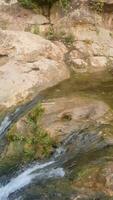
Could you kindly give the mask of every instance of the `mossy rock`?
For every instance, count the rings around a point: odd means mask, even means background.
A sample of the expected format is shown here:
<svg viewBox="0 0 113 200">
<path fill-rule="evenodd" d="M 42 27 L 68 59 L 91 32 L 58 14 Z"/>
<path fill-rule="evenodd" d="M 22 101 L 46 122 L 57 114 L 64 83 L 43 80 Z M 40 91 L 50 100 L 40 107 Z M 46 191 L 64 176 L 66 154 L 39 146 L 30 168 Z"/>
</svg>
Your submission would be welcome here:
<svg viewBox="0 0 113 200">
<path fill-rule="evenodd" d="M 38 7 L 39 6 L 43 7 L 47 7 L 51 8 L 54 3 L 57 2 L 58 2 L 63 9 L 67 9 L 69 2 L 69 0 L 18 0 L 19 3 L 24 7 L 30 9 L 34 9 Z"/>
<path fill-rule="evenodd" d="M 53 140 L 49 135 L 40 125 L 40 119 L 44 111 L 44 110 L 41 105 L 36 105 L 32 110 L 28 112 L 24 118 L 25 123 L 24 124 L 25 127 L 23 128 L 17 126 L 18 122 L 12 126 L 7 135 L 7 140 L 8 144 L 4 152 L 2 157 L 6 157 L 17 156 L 17 157 L 21 156 L 21 162 L 26 162 L 35 160 L 49 157 L 53 150 L 53 146 L 55 142 Z"/>
</svg>

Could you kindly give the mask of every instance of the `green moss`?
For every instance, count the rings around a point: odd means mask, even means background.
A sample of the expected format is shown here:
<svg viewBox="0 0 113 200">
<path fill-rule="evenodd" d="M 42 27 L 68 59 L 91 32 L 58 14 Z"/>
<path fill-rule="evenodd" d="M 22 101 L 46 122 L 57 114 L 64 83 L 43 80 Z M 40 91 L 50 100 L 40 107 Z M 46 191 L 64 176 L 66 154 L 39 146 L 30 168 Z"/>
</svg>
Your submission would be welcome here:
<svg viewBox="0 0 113 200">
<path fill-rule="evenodd" d="M 29 9 L 33 9 L 37 7 L 37 5 L 35 1 L 31 0 L 18 0 L 19 3 L 24 7 Z"/>
<path fill-rule="evenodd" d="M 72 46 L 75 40 L 74 36 L 71 32 L 69 33 L 63 32 L 65 31 L 55 32 L 55 31 L 51 25 L 46 33 L 46 38 L 50 40 L 57 40 L 64 43 L 66 46 Z"/>
<path fill-rule="evenodd" d="M 74 41 L 74 35 L 71 33 L 70 33 L 67 35 L 62 39 L 64 43 L 65 44 L 69 46 L 73 45 Z"/>
<path fill-rule="evenodd" d="M 94 174 L 95 175 L 99 170 L 98 166 L 86 166 L 80 170 L 77 175 L 77 179 L 80 179 L 78 180 L 83 179 L 84 180 L 88 178 L 88 177 L 93 175 Z"/>
<path fill-rule="evenodd" d="M 67 11 L 67 9 L 69 6 L 69 0 L 59 0 L 60 6 L 61 4 L 62 9 L 64 9 L 64 11 Z"/>
<path fill-rule="evenodd" d="M 30 32 L 34 34 L 39 35 L 40 32 L 39 27 L 36 23 L 35 25 L 30 25 L 27 27 L 25 29 L 26 32 Z"/>
<path fill-rule="evenodd" d="M 38 7 L 39 6 L 43 7 L 44 6 L 49 7 L 47 8 L 51 8 L 54 3 L 57 2 L 59 3 L 62 9 L 67 10 L 67 9 L 69 5 L 69 0 L 18 0 L 19 3 L 24 7 L 30 9 L 34 9 Z"/>
<path fill-rule="evenodd" d="M 52 26 L 51 25 L 46 33 L 46 35 L 45 35 L 48 40 L 55 40 L 57 37 L 57 33 L 56 35 Z"/>
</svg>

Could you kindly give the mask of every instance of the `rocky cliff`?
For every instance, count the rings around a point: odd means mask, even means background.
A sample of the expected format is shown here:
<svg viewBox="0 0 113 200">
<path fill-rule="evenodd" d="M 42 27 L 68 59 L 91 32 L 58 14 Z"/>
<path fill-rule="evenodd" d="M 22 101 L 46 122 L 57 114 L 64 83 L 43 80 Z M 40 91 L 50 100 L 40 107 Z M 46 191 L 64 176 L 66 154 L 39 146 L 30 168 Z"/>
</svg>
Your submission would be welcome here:
<svg viewBox="0 0 113 200">
<path fill-rule="evenodd" d="M 69 72 L 70 70 L 76 73 L 93 73 L 107 70 L 112 72 L 113 68 L 113 15 L 112 11 L 113 1 L 93 1 L 83 0 L 78 1 L 74 0 L 70 1 L 68 7 L 64 9 L 57 2 L 53 5 L 48 14 L 46 8 L 39 7 L 36 11 L 23 8 L 17 1 L 3 1 L 0 2 L 0 44 L 0 88 L 1 92 L 0 103 L 9 106 L 9 107 L 19 102 L 33 92 L 31 88 L 36 87 L 38 88 L 37 92 L 43 89 L 51 86 L 69 77 Z"/>
</svg>

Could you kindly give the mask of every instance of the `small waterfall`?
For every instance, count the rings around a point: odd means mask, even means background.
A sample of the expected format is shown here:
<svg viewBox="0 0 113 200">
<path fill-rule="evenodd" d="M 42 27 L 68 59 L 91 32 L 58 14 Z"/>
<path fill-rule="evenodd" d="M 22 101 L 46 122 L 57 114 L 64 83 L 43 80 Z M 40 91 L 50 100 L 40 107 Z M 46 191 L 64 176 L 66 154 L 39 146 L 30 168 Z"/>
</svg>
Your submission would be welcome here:
<svg viewBox="0 0 113 200">
<path fill-rule="evenodd" d="M 18 176 L 11 179 L 7 184 L 0 187 L 0 200 L 8 200 L 10 195 L 20 190 L 30 184 L 34 179 L 38 180 L 43 179 L 47 179 L 53 177 L 64 177 L 65 173 L 64 169 L 62 167 L 58 167 L 58 160 L 65 152 L 65 144 L 63 147 L 63 144 L 61 148 L 60 146 L 56 151 L 56 152 L 51 159 L 51 160 L 43 164 L 37 163 L 32 166 L 28 168 L 23 172 L 18 175 Z M 12 113 L 8 114 L 3 120 L 0 125 L 0 139 L 5 135 L 8 129 L 11 125 L 13 123 L 17 121 L 24 113 L 32 108 L 32 107 L 43 99 L 43 96 L 39 95 L 37 95 L 33 100 L 33 101 L 26 103 L 28 104 L 23 105 L 18 108 Z"/>
<path fill-rule="evenodd" d="M 36 104 L 41 102 L 42 99 L 43 101 L 43 95 L 42 97 L 39 93 L 33 100 L 25 104 L 20 106 L 21 107 L 16 108 L 15 111 L 10 113 L 6 116 L 4 118 L 2 121 L 1 123 L 0 121 L 0 139 L 3 137 L 11 125 L 12 124 L 18 120 L 19 118 L 23 116 L 25 112 L 30 111 L 28 110 L 32 109 L 32 107 L 36 105 Z"/>
<path fill-rule="evenodd" d="M 48 162 L 41 164 L 42 163 L 37 163 L 28 168 L 24 171 L 19 174 L 18 176 L 11 179 L 8 184 L 5 185 L 0 187 L 0 200 L 8 200 L 10 195 L 32 183 L 32 181 L 36 179 L 37 181 L 40 180 L 45 179 L 43 180 L 54 177 L 55 178 L 59 177 L 63 177 L 65 176 L 65 172 L 63 168 L 60 166 L 59 168 L 59 160 L 65 153 L 65 149 L 62 144 L 62 147 L 58 147 L 60 148 L 56 149 L 56 152 Z"/>
<path fill-rule="evenodd" d="M 12 122 L 8 116 L 6 116 L 2 122 L 0 126 L 0 136 L 2 136 L 2 135 L 5 131 L 11 124 Z"/>
<path fill-rule="evenodd" d="M 38 163 L 31 167 L 26 170 L 16 177 L 11 179 L 9 183 L 4 186 L 3 185 L 0 189 L 0 200 L 7 200 L 10 194 L 11 194 L 21 189 L 31 183 L 33 179 L 37 178 L 41 179 L 43 178 L 45 179 L 53 177 L 62 177 L 66 174 L 65 173 L 63 169 L 64 168 L 56 168 L 53 164 L 56 162 L 54 161 L 49 161 L 49 162 L 42 164 L 40 164 Z"/>
</svg>

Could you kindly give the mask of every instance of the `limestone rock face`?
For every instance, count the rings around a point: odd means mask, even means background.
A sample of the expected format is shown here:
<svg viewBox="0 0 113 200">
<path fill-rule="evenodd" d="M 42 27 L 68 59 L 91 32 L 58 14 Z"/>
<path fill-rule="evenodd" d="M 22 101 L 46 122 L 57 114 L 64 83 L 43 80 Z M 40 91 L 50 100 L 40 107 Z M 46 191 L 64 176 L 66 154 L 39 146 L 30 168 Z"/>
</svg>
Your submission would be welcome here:
<svg viewBox="0 0 113 200">
<path fill-rule="evenodd" d="M 13 2 L 8 1 L 8 3 L 4 3 L 0 1 L 1 5 L 0 3 L 0 28 L 4 30 L 9 30 L 20 31 L 31 32 L 35 32 L 36 29 L 36 34 L 42 34 L 46 31 L 47 31 L 49 26 L 49 22 L 48 18 L 43 15 L 42 12 L 41 8 L 37 8 L 40 9 L 36 12 L 35 12 L 31 9 L 26 9 L 23 7 L 18 3 L 16 3 L 16 0 L 15 1 L 15 3 Z"/>
<path fill-rule="evenodd" d="M 0 5 L 11 5 L 17 3 L 17 0 L 1 0 L 0 3 Z"/>
<path fill-rule="evenodd" d="M 44 39 L 39 36 L 34 35 L 30 33 L 23 32 L 7 31 L 0 31 L 0 88 L 0 104 L 3 104 L 7 106 L 11 106 L 19 102 L 25 98 L 32 93 L 31 88 L 36 87 L 38 92 L 48 87 L 52 86 L 65 79 L 69 77 L 69 73 L 63 61 L 63 54 L 59 47 L 49 41 Z"/>
<path fill-rule="evenodd" d="M 93 72 L 98 71 L 111 70 L 113 67 L 113 35 L 112 37 L 113 22 L 112 24 L 113 14 L 111 13 L 106 13 L 100 14 L 91 10 L 88 5 L 86 6 L 81 6 L 74 8 L 65 16 L 59 17 L 61 18 L 57 22 L 53 22 L 55 31 L 59 36 L 63 31 L 68 36 L 70 33 L 73 34 L 74 40 L 74 42 L 66 58 L 68 58 L 67 61 L 69 66 L 76 72 Z M 52 19 L 54 19 L 53 14 L 52 12 Z"/>
<path fill-rule="evenodd" d="M 42 126 L 49 132 L 52 137 L 56 137 L 57 139 L 61 140 L 67 135 L 71 133 L 76 130 L 78 130 L 90 124 L 91 123 L 98 124 L 109 123 L 112 118 L 113 118 L 113 114 L 108 105 L 101 101 L 96 100 L 88 98 L 77 96 L 74 97 L 63 98 L 59 98 L 49 101 L 44 104 L 43 104 L 45 111 L 43 116 L 41 120 Z"/>
</svg>

